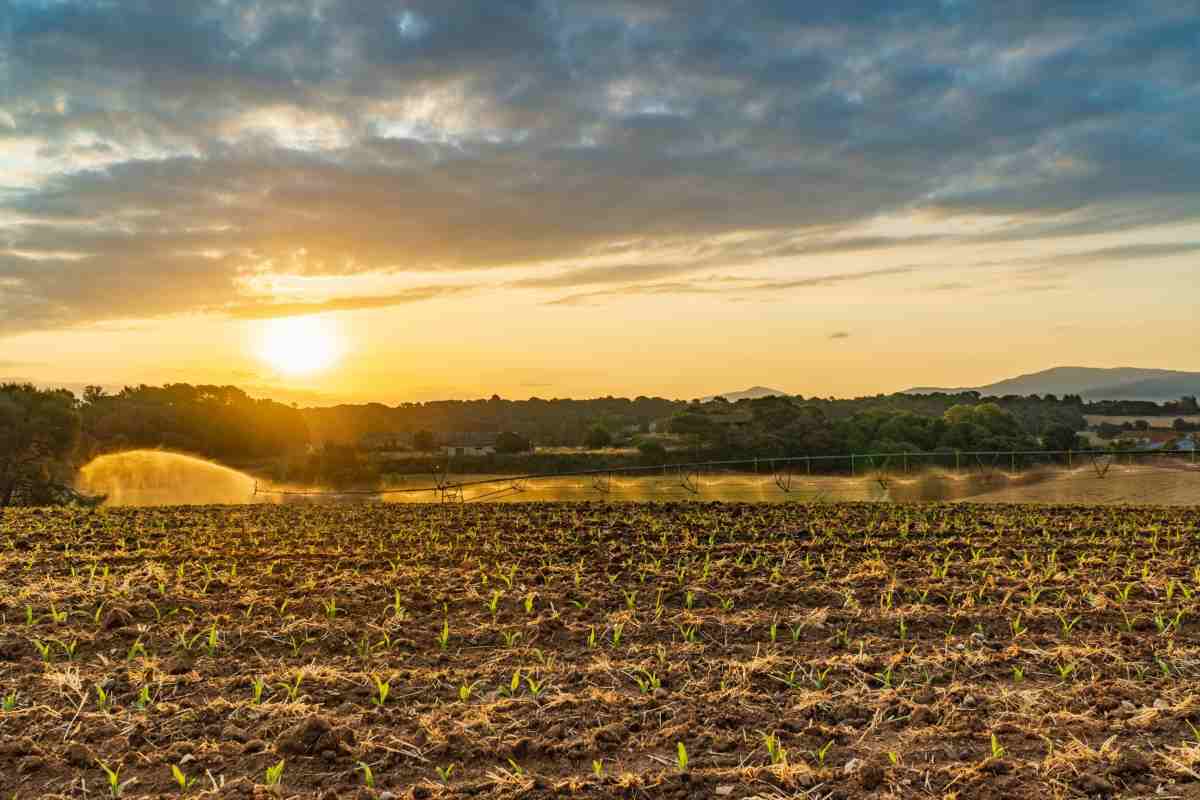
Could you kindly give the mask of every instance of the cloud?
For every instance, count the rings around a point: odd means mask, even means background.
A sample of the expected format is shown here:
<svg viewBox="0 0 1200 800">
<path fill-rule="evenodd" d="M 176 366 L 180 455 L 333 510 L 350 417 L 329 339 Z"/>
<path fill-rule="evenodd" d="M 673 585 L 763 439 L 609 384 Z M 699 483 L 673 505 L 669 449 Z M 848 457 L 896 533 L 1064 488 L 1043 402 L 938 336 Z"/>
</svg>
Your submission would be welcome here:
<svg viewBox="0 0 1200 800">
<path fill-rule="evenodd" d="M 832 340 L 843 340 L 848 339 L 852 336 L 849 332 L 843 331 L 838 331 L 830 334 L 828 338 Z"/>
<path fill-rule="evenodd" d="M 707 294 L 729 297 L 744 297 L 749 295 L 779 293 L 797 289 L 829 287 L 844 283 L 870 280 L 877 278 L 905 275 L 915 272 L 920 268 L 913 266 L 901 266 L 854 273 L 830 274 L 787 280 L 758 280 L 732 276 L 715 276 L 703 281 L 688 281 L 635 284 L 612 289 L 572 294 L 550 301 L 548 305 L 576 305 L 595 302 L 605 299 L 643 295 Z"/>
<path fill-rule="evenodd" d="M 315 302 L 270 302 L 244 303 L 223 309 L 224 313 L 236 319 L 263 319 L 348 311 L 378 309 L 435 299 L 470 291 L 472 287 L 456 286 L 429 286 L 412 288 L 403 292 L 386 295 L 337 298 Z"/>
<path fill-rule="evenodd" d="M 0 125 L 0 334 L 86 322 L 228 308 L 243 314 L 258 306 L 242 292 L 247 278 L 267 274 L 340 275 L 387 271 L 429 276 L 453 270 L 528 269 L 532 276 L 489 287 L 493 292 L 611 287 L 573 297 L 706 291 L 690 276 L 775 259 L 792 264 L 800 288 L 820 255 L 878 254 L 924 243 L 1018 241 L 1141 229 L 1200 219 L 1200 123 L 1191 110 L 1200 73 L 1200 15 L 1171 0 L 982 3 L 864 0 L 817 4 L 773 0 L 744 4 L 700 0 L 427 0 L 355 2 L 230 0 L 181 12 L 154 0 L 0 0 L 0 75 L 6 94 Z M 905 237 L 860 233 L 879 218 L 910 214 L 955 220 L 983 215 L 1012 218 L 999 230 Z M 1160 257 L 1166 251 L 1138 242 L 1106 256 L 1110 261 Z M 597 253 L 623 263 L 596 266 Z"/>
</svg>

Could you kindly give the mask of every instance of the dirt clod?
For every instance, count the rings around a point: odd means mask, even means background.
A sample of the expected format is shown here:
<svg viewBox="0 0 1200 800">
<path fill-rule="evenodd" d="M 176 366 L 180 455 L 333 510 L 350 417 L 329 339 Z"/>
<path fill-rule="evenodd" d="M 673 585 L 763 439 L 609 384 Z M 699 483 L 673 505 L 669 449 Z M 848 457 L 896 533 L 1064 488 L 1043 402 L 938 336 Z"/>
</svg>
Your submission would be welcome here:
<svg viewBox="0 0 1200 800">
<path fill-rule="evenodd" d="M 1074 786 L 1086 795 L 1094 797 L 1108 797 L 1112 795 L 1116 792 L 1115 786 L 1105 779 L 1090 773 L 1083 773 L 1075 779 Z"/>
<path fill-rule="evenodd" d="M 276 748 L 281 754 L 311 756 L 328 752 L 335 758 L 342 745 L 342 737 L 327 719 L 318 715 L 313 715 L 287 730 L 277 741 Z"/>
</svg>

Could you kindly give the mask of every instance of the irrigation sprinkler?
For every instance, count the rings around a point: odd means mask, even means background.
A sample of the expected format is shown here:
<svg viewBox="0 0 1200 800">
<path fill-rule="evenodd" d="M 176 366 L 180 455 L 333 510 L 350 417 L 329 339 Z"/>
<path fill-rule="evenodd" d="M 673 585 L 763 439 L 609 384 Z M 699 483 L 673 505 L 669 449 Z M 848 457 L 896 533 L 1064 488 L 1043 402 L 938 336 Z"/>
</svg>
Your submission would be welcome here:
<svg viewBox="0 0 1200 800">
<path fill-rule="evenodd" d="M 612 490 L 612 472 L 592 475 L 592 489 L 603 494 L 609 494 Z"/>
<path fill-rule="evenodd" d="M 790 493 L 792 490 L 792 482 L 793 474 L 790 464 L 786 464 L 781 467 L 772 462 L 773 478 L 774 482 L 779 489 L 785 493 Z"/>
<path fill-rule="evenodd" d="M 873 472 L 872 478 L 886 494 L 890 487 L 890 478 L 887 472 L 887 467 L 891 460 L 891 455 L 882 456 L 882 461 L 877 464 L 875 455 L 867 455 L 866 457 Z"/>
<path fill-rule="evenodd" d="M 864 459 L 869 471 L 864 475 L 886 492 L 891 488 L 892 478 L 887 469 L 892 462 L 910 472 L 923 461 L 939 465 L 950 453 L 928 452 L 899 452 L 833 455 L 776 456 L 623 467 L 619 471 L 635 476 L 676 476 L 681 487 L 691 495 L 701 495 L 701 477 L 705 469 L 727 469 L 751 473 L 764 461 L 769 462 L 773 482 L 785 494 L 795 490 L 795 475 L 802 461 L 807 475 L 813 475 L 814 465 L 824 464 L 823 474 L 836 476 L 839 466 L 849 463 L 851 478 L 863 475 L 859 462 Z M 1098 478 L 1105 478 L 1113 466 L 1122 464 L 1122 455 L 1129 464 L 1144 456 L 1159 456 L 1155 463 L 1191 471 L 1196 462 L 1196 452 L 1083 450 L 1039 451 L 954 451 L 955 471 L 976 471 L 989 481 L 1008 464 L 1014 476 L 1043 462 L 1065 464 L 1073 469 L 1076 457 L 1089 460 Z M 505 485 L 504 493 L 526 492 L 528 483 L 539 479 L 575 477 L 591 480 L 593 490 L 606 494 L 613 492 L 614 468 L 469 479 L 464 476 L 452 481 L 447 462 L 446 471 L 434 471 L 432 486 L 369 490 L 315 491 L 274 490 L 254 485 L 254 495 L 289 496 L 366 496 L 415 495 L 431 492 L 442 502 L 465 502 L 464 489 Z M 489 492 L 473 499 L 494 496 L 499 493 Z"/>
<path fill-rule="evenodd" d="M 1092 453 L 1091 458 L 1092 466 L 1098 478 L 1102 479 L 1106 478 L 1117 456 L 1099 456 Z"/>
</svg>

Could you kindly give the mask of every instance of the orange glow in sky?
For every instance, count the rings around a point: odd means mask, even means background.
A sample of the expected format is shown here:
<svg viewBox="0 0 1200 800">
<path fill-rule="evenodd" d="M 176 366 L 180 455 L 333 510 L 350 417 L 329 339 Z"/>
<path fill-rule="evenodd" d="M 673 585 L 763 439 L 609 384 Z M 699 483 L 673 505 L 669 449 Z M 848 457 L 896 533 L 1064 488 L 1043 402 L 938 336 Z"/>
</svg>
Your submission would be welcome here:
<svg viewBox="0 0 1200 800">
<path fill-rule="evenodd" d="M 338 361 L 342 353 L 342 345 L 338 331 L 327 318 L 320 316 L 273 318 L 262 323 L 259 333 L 258 356 L 271 367 L 283 374 L 291 376 L 308 375 L 328 369 Z"/>
</svg>

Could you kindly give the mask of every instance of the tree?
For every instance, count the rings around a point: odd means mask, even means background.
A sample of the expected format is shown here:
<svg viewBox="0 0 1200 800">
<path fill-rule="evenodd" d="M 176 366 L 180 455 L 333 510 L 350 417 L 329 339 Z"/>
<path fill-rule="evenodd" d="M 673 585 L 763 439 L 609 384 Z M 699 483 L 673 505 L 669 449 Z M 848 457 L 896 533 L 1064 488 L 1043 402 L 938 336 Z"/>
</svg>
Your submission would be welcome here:
<svg viewBox="0 0 1200 800">
<path fill-rule="evenodd" d="M 496 437 L 495 448 L 497 453 L 504 454 L 513 454 L 527 452 L 533 449 L 530 441 L 515 433 L 511 432 L 502 432 Z"/>
<path fill-rule="evenodd" d="M 1043 436 L 1043 445 L 1045 449 L 1053 451 L 1064 451 L 1080 449 L 1079 444 L 1079 438 L 1074 429 L 1069 426 L 1061 424 L 1054 424 L 1047 428 Z"/>
<path fill-rule="evenodd" d="M 590 449 L 599 449 L 609 447 L 613 441 L 612 436 L 607 429 L 600 425 L 594 425 L 588 431 L 584 442 L 585 446 Z"/>
<path fill-rule="evenodd" d="M 667 455 L 666 449 L 662 443 L 653 439 L 648 439 L 640 442 L 637 446 L 643 462 L 648 465 L 657 465 L 665 462 Z"/>
<path fill-rule="evenodd" d="M 435 446 L 434 436 L 429 430 L 420 430 L 415 433 L 413 437 L 413 448 L 418 451 L 423 452 L 428 452 L 433 450 Z"/>
<path fill-rule="evenodd" d="M 50 391 L 40 390 L 31 385 L 0 384 L 0 507 L 9 506 L 21 495 L 27 498 L 41 498 L 52 483 L 56 472 L 65 469 L 65 463 L 75 448 L 80 432 L 80 417 L 72 394 L 64 390 Z"/>
</svg>

